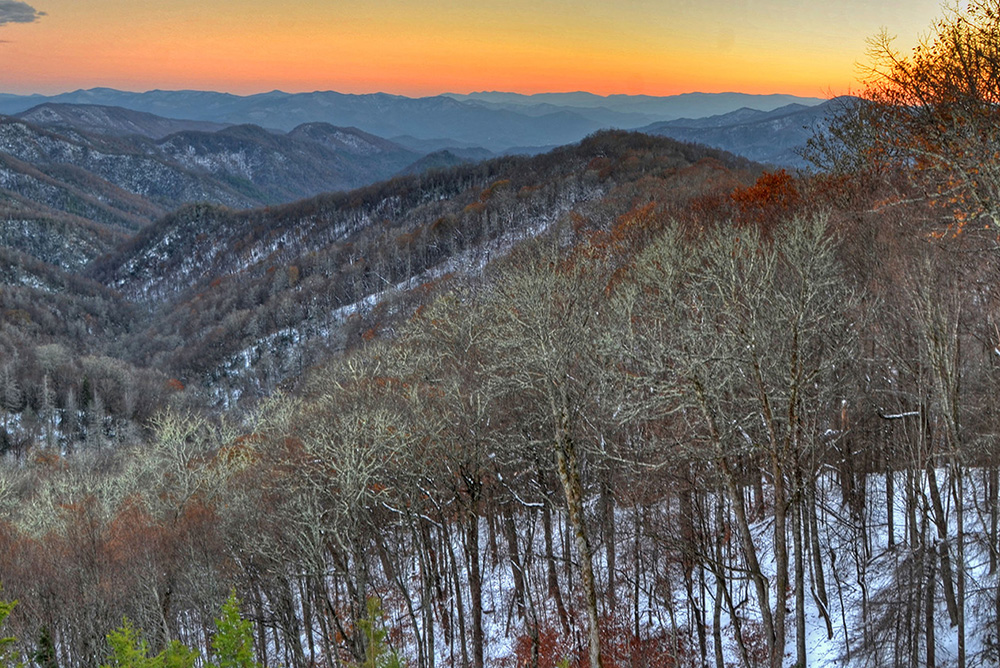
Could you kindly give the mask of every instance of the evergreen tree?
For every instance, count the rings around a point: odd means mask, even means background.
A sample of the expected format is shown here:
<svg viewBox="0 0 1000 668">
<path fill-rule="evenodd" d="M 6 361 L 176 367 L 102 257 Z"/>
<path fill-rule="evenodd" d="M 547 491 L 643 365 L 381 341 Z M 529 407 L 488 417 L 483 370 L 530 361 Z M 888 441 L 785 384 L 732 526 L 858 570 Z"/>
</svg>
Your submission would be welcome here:
<svg viewBox="0 0 1000 668">
<path fill-rule="evenodd" d="M 366 643 L 365 662 L 356 668 L 403 668 L 403 662 L 395 651 L 388 645 L 388 634 L 384 626 L 384 614 L 382 610 L 380 600 L 376 597 L 369 597 L 367 603 L 367 616 L 357 622 L 358 628 L 365 638 Z"/>
<path fill-rule="evenodd" d="M 205 663 L 208 668 L 261 668 L 254 658 L 252 638 L 252 623 L 240 616 L 240 602 L 233 589 L 223 607 L 221 616 L 216 619 L 216 632 L 212 640 L 212 660 Z"/>
<path fill-rule="evenodd" d="M 31 661 L 39 668 L 58 668 L 58 664 L 54 642 L 50 630 L 48 626 L 43 626 L 41 630 L 37 646 L 35 651 L 31 656 Z"/>
<path fill-rule="evenodd" d="M 23 668 L 23 663 L 16 659 L 16 654 L 13 649 L 13 646 L 16 641 L 16 637 L 0 637 L 0 667 L 5 668 Z M 4 601 L 0 600 L 0 626 L 1 626 L 17 604 L 17 601 Z"/>
<path fill-rule="evenodd" d="M 110 663 L 102 664 L 101 668 L 193 668 L 199 657 L 198 652 L 187 647 L 178 641 L 172 640 L 165 649 L 155 656 L 149 656 L 147 642 L 141 638 L 141 634 L 131 626 L 131 622 L 126 618 L 120 628 L 108 634 L 107 639 L 112 651 Z"/>
<path fill-rule="evenodd" d="M 156 657 L 148 657 L 148 644 L 141 637 L 138 631 L 133 628 L 130 621 L 125 618 L 121 627 L 113 631 L 106 636 L 112 652 L 109 663 L 101 664 L 101 668 L 161 668 Z"/>
<path fill-rule="evenodd" d="M 161 660 L 158 668 L 193 668 L 199 659 L 199 655 L 198 651 L 189 648 L 177 640 L 172 640 L 164 650 L 156 657 Z"/>
</svg>

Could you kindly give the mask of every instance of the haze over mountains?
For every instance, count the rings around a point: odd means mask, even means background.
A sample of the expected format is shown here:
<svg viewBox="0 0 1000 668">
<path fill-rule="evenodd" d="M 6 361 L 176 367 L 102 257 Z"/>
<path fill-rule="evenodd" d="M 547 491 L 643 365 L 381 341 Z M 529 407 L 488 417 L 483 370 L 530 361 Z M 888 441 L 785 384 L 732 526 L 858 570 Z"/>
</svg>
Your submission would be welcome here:
<svg viewBox="0 0 1000 668">
<path fill-rule="evenodd" d="M 604 97 L 585 93 L 556 93 L 529 96 L 511 93 L 479 93 L 413 98 L 382 93 L 354 95 L 329 91 L 293 94 L 277 91 L 247 96 L 201 91 L 151 91 L 139 93 L 98 88 L 48 96 L 0 95 L 0 114 L 17 114 L 44 103 L 101 105 L 119 107 L 166 117 L 223 124 L 251 124 L 287 132 L 304 123 L 324 122 L 339 126 L 350 126 L 387 139 L 406 138 L 420 142 L 424 153 L 444 148 L 477 146 L 501 153 L 513 148 L 550 147 L 574 142 L 595 131 L 610 127 L 632 129 L 663 121 L 727 113 L 745 106 L 767 111 L 793 103 L 815 106 L 823 100 L 785 95 L 710 94 L 696 93 L 663 97 L 617 95 Z"/>
<path fill-rule="evenodd" d="M 804 168 L 809 166 L 799 152 L 810 138 L 854 98 L 839 97 L 812 106 L 795 103 L 767 111 L 745 107 L 728 113 L 702 118 L 687 118 L 658 122 L 638 129 L 643 132 L 670 137 L 677 140 L 698 143 L 726 150 L 757 162 L 785 167 Z"/>
<path fill-rule="evenodd" d="M 663 120 L 685 117 L 702 117 L 726 113 L 736 108 L 747 107 L 768 111 L 797 102 L 808 106 L 821 103 L 822 99 L 780 94 L 758 95 L 732 92 L 722 93 L 706 93 L 696 92 L 667 96 L 629 95 L 621 94 L 602 96 L 587 92 L 525 94 L 483 91 L 463 95 L 449 93 L 445 95 L 456 99 L 501 108 L 511 108 L 527 113 L 530 109 L 551 107 L 576 109 L 583 113 L 595 113 L 603 110 L 637 117 L 641 116 Z"/>
<path fill-rule="evenodd" d="M 2 244 L 47 263 L 76 269 L 120 244 L 125 237 L 188 202 L 205 202 L 241 209 L 286 203 L 327 192 L 349 190 L 394 177 L 481 161 L 502 152 L 532 154 L 580 139 L 600 127 L 642 125 L 641 131 L 723 149 L 760 162 L 786 167 L 805 166 L 797 151 L 840 103 L 784 95 L 692 94 L 664 97 L 562 93 L 531 95 L 488 92 L 414 99 L 395 95 L 291 94 L 276 92 L 245 97 L 200 91 L 151 91 L 144 94 L 94 88 L 50 97 L 0 95 L 0 111 L 17 113 L 16 117 L 0 117 L 0 213 L 9 221 L 0 233 Z M 396 142 L 371 133 L 370 127 L 395 136 Z"/>
<path fill-rule="evenodd" d="M 830 104 L 789 96 L 712 95 L 694 94 L 661 98 L 573 93 L 534 95 L 483 93 L 415 99 L 389 95 L 293 94 L 275 93 L 246 97 L 198 91 L 154 91 L 139 94 L 96 88 L 53 97 L 0 95 L 0 110 L 18 115 L 0 117 L 0 242 L 9 257 L 6 285 L 39 286 L 60 294 L 67 276 L 80 274 L 98 258 L 119 252 L 135 234 L 164 219 L 194 221 L 192 239 L 207 219 L 236 222 L 230 245 L 246 245 L 241 229 L 271 215 L 259 207 L 274 206 L 337 191 L 343 192 L 398 177 L 396 182 L 371 192 L 397 192 L 404 198 L 412 175 L 431 173 L 419 186 L 441 197 L 432 173 L 495 157 L 494 151 L 538 153 L 548 145 L 571 143 L 607 125 L 643 125 L 643 132 L 712 145 L 778 165 L 792 165 L 799 159 L 794 150 L 831 109 Z M 370 209 L 355 202 L 367 194 L 353 194 L 318 208 L 350 213 L 340 224 L 356 226 L 363 209 L 363 226 L 396 218 L 400 204 L 387 195 Z M 318 205 L 312 200 L 295 206 L 294 225 L 330 225 L 307 214 Z M 164 272 L 152 293 L 163 294 L 190 284 Z M 103 277 L 114 276 L 112 290 L 129 292 L 130 279 L 105 265 Z M 254 263 L 279 251 L 270 238 L 262 238 Z M 226 207 L 220 211 L 200 209 L 170 214 L 193 202 Z M 462 176 L 446 189 L 449 198 L 470 185 Z M 258 208 L 262 213 L 232 219 L 226 211 Z M 512 164 L 502 163 L 487 170 L 498 170 L 513 179 Z M 452 223 L 439 215 L 428 229 Z M 372 133 L 369 128 L 380 128 L 399 142 Z M 284 263 L 302 267 L 304 260 L 284 257 Z M 713 116 L 686 118 L 708 111 L 725 111 Z M 578 193 L 568 192 L 559 197 L 576 200 Z M 585 166 L 584 173 L 600 173 L 599 168 Z M 475 209 L 483 202 L 462 204 Z"/>
</svg>

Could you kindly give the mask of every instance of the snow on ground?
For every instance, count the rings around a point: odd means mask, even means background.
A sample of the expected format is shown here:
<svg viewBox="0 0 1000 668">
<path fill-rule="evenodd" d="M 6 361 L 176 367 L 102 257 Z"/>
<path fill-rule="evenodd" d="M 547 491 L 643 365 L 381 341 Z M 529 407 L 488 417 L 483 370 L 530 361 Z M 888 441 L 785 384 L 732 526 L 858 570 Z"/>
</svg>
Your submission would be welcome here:
<svg viewBox="0 0 1000 668">
<path fill-rule="evenodd" d="M 825 473 L 819 481 L 821 542 L 828 570 L 831 551 L 835 556 L 836 570 L 825 573 L 833 632 L 831 638 L 810 589 L 811 566 L 806 566 L 806 646 L 809 667 L 894 665 L 887 643 L 880 646 L 875 622 L 869 621 L 871 640 L 880 648 L 875 653 L 861 651 L 865 635 L 862 612 L 867 607 L 874 612 L 884 598 L 895 599 L 899 588 L 898 572 L 908 569 L 909 546 L 904 543 L 907 518 L 903 504 L 904 474 L 895 474 L 895 500 L 890 510 L 885 503 L 885 476 L 873 475 L 867 480 L 868 498 L 865 521 L 871 529 L 866 543 L 856 541 L 858 519 L 842 508 L 833 473 Z M 710 572 L 695 575 L 694 602 L 688 598 L 677 563 L 670 565 L 670 555 L 643 544 L 640 558 L 653 558 L 636 588 L 630 554 L 636 553 L 633 511 L 619 508 L 617 512 L 618 593 L 619 611 L 602 610 L 603 616 L 624 618 L 623 628 L 632 628 L 635 609 L 640 612 L 640 636 L 649 637 L 680 635 L 682 665 L 699 665 L 693 602 L 705 612 L 706 623 L 711 626 L 716 584 Z M 509 561 L 503 558 L 495 562 L 486 554 L 483 565 L 487 666 L 514 666 L 517 637 L 527 637 L 527 622 L 516 618 L 513 579 Z M 989 665 L 983 655 L 989 630 L 984 626 L 995 594 L 996 576 L 988 574 L 989 558 L 981 544 L 967 539 L 967 653 L 969 666 Z M 543 628 L 560 629 L 551 598 L 547 596 L 543 533 L 537 513 L 517 518 L 521 551 L 531 544 L 524 574 L 536 599 Z M 575 626 L 569 636 L 559 633 L 559 643 L 567 657 L 585 652 L 585 615 L 579 597 L 579 584 L 575 572 L 569 584 L 562 573 L 566 557 L 577 558 L 565 536 L 558 535 L 565 518 L 555 517 L 555 551 L 566 604 L 574 609 Z M 943 668 L 957 665 L 957 630 L 950 626 L 940 585 L 936 596 L 936 661 Z M 765 517 L 754 525 L 754 534 L 765 575 L 774 577 L 773 521 Z M 758 612 L 749 578 L 731 586 L 745 632 L 751 631 Z M 400 605 L 388 605 L 389 623 L 403 639 L 403 654 L 415 665 L 413 623 Z M 725 666 L 743 666 L 734 635 L 733 619 L 724 607 L 721 618 Z M 436 665 L 460 665 L 457 641 L 448 642 L 439 623 L 435 626 Z M 795 658 L 794 594 L 789 591 L 785 666 L 792 668 Z M 607 550 L 595 544 L 595 569 L 601 587 L 607 584 Z M 982 532 L 989 518 L 966 515 L 966 535 Z M 981 493 L 982 474 L 967 472 L 966 494 Z M 894 513 L 894 547 L 889 547 L 887 512 Z M 706 628 L 709 663 L 714 666 L 712 628 Z M 481 546 L 490 545 L 488 523 L 481 521 Z M 669 520 L 667 505 L 643 510 Z M 412 562 L 410 575 L 414 589 L 418 590 L 419 566 Z M 938 482 L 945 490 L 949 483 L 946 470 L 938 471 Z M 461 560 L 462 546 L 457 538 L 453 548 Z M 463 596 L 468 596 L 468 582 L 462 581 Z M 392 601 L 391 588 L 386 585 L 387 601 Z M 640 535 L 640 544 L 649 537 Z"/>
</svg>

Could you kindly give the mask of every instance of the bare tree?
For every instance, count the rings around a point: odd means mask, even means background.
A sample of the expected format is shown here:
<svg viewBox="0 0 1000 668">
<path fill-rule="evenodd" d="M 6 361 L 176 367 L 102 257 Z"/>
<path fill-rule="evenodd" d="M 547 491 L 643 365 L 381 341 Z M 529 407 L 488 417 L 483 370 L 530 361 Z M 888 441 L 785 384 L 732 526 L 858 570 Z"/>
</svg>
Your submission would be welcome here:
<svg viewBox="0 0 1000 668">
<path fill-rule="evenodd" d="M 641 385 L 646 382 L 646 418 L 658 414 L 685 423 L 720 476 L 736 519 L 737 534 L 755 590 L 772 666 L 780 666 L 784 655 L 786 618 L 784 596 L 789 584 L 788 521 L 805 499 L 803 480 L 814 474 L 818 458 L 811 453 L 820 446 L 843 363 L 849 359 L 851 336 L 844 313 L 850 301 L 834 252 L 835 247 L 822 219 L 790 221 L 769 241 L 753 228 L 719 227 L 697 245 L 686 245 L 678 231 L 671 231 L 650 246 L 637 264 L 637 279 L 642 296 L 637 298 L 638 348 Z M 774 495 L 774 544 L 776 571 L 773 586 L 763 574 L 742 490 L 742 466 L 749 460 L 750 476 L 760 476 L 759 466 L 768 474 Z M 796 568 L 797 618 L 803 620 L 802 568 Z M 805 546 L 796 538 L 797 566 Z"/>
<path fill-rule="evenodd" d="M 518 267 L 509 266 L 486 297 L 491 329 L 489 372 L 501 393 L 508 395 L 522 428 L 537 425 L 537 442 L 553 460 L 566 502 L 580 564 L 579 571 L 588 621 L 589 656 L 592 668 L 599 668 L 602 664 L 597 584 L 594 573 L 592 545 L 584 511 L 586 488 L 582 475 L 582 460 L 589 453 L 601 452 L 593 431 L 588 430 L 587 417 L 601 404 L 602 376 L 600 329 L 605 284 L 596 268 L 585 266 L 586 259 L 581 257 L 560 261 L 553 250 L 542 245 L 517 258 Z"/>
<path fill-rule="evenodd" d="M 894 47 L 894 39 L 885 31 L 869 40 L 869 62 L 863 79 L 865 86 L 861 101 L 846 104 L 827 132 L 813 139 L 811 156 L 819 166 L 844 171 L 873 170 L 887 179 L 907 178 L 909 187 L 897 194 L 896 199 L 923 198 L 938 206 L 950 221 L 951 232 L 958 233 L 965 229 L 1000 226 L 1000 124 L 998 118 L 1000 99 L 1000 3 L 996 0 L 973 0 L 967 3 L 947 3 L 943 14 L 909 56 Z"/>
</svg>

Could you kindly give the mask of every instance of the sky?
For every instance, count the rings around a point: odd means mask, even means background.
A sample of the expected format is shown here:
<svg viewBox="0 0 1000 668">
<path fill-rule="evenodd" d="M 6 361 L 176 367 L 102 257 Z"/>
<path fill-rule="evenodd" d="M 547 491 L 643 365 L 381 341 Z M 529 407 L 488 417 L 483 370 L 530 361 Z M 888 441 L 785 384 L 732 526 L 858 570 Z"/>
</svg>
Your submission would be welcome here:
<svg viewBox="0 0 1000 668">
<path fill-rule="evenodd" d="M 598 94 L 669 95 L 694 91 L 711 92 L 782 93 L 821 97 L 859 90 L 857 65 L 865 61 L 866 40 L 884 27 L 907 50 L 941 13 L 938 0 L 402 0 L 0 0 L 0 93 L 58 93 L 82 88 L 109 87 L 126 90 L 177 89 L 215 90 L 245 95 L 278 89 L 290 92 L 333 90 L 349 93 L 386 92 L 414 96 L 493 90 L 530 93 L 586 90 Z"/>
</svg>

